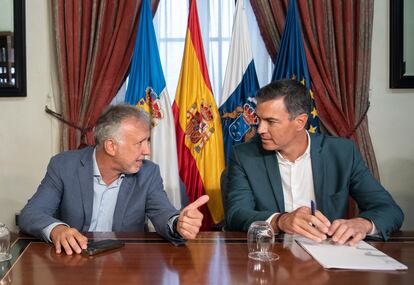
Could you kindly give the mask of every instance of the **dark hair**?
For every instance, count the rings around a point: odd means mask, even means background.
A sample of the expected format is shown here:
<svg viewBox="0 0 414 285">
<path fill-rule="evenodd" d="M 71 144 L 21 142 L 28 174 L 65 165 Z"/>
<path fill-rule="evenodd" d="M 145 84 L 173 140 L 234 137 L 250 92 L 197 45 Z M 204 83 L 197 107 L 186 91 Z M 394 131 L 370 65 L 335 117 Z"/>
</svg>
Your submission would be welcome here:
<svg viewBox="0 0 414 285">
<path fill-rule="evenodd" d="M 96 145 L 99 145 L 109 138 L 113 138 L 120 142 L 119 132 L 120 126 L 123 121 L 130 118 L 134 118 L 139 121 L 147 125 L 148 125 L 149 130 L 151 125 L 149 115 L 143 110 L 134 106 L 123 104 L 111 106 L 105 109 L 99 118 L 94 129 L 94 136 Z"/>
<path fill-rule="evenodd" d="M 285 106 L 289 115 L 289 120 L 292 120 L 301 114 L 309 114 L 311 110 L 311 99 L 308 91 L 306 87 L 302 84 L 296 80 L 285 79 L 283 80 L 278 80 L 274 81 L 258 90 L 256 94 L 256 99 L 258 104 L 264 102 L 281 98 L 283 98 Z"/>
</svg>

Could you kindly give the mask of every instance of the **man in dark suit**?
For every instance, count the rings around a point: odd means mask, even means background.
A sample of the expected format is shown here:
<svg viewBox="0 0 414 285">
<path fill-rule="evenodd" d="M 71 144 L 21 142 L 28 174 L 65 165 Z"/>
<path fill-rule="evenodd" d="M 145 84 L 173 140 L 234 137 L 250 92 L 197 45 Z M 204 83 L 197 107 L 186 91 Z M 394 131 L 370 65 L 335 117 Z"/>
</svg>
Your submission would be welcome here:
<svg viewBox="0 0 414 285">
<path fill-rule="evenodd" d="M 36 192 L 21 212 L 19 223 L 22 231 L 54 243 L 57 254 L 64 250 L 67 254 L 78 253 L 87 247 L 87 238 L 79 232 L 97 231 L 105 232 L 124 232 L 143 231 L 146 217 L 153 223 L 157 232 L 165 238 L 177 244 L 183 243 L 185 239 L 194 239 L 199 231 L 203 216 L 197 208 L 208 201 L 208 196 L 203 196 L 179 212 L 171 205 L 164 190 L 158 166 L 145 158 L 150 154 L 150 120 L 146 113 L 133 106 L 119 105 L 108 108 L 98 120 L 94 131 L 96 146 L 74 151 L 64 152 L 53 157 L 48 166 L 47 172 Z"/>
<path fill-rule="evenodd" d="M 257 103 L 256 111 L 260 121 L 258 128 L 258 136 L 246 143 L 235 146 L 228 165 L 227 182 L 225 186 L 225 207 L 227 228 L 231 230 L 247 230 L 253 221 L 268 220 L 276 232 L 281 231 L 292 234 L 298 234 L 319 242 L 331 235 L 333 241 L 339 244 L 348 244 L 353 245 L 368 235 L 376 235 L 386 240 L 391 232 L 399 229 L 403 220 L 403 213 L 387 191 L 373 177 L 363 161 L 357 147 L 352 141 L 342 138 L 309 134 L 305 128 L 310 110 L 310 97 L 305 87 L 294 80 L 282 80 L 273 82 L 259 90 L 256 95 Z M 357 202 L 359 213 L 357 218 L 346 219 L 349 195 Z M 318 209 L 313 216 L 310 207 L 312 201 L 316 201 Z"/>
</svg>

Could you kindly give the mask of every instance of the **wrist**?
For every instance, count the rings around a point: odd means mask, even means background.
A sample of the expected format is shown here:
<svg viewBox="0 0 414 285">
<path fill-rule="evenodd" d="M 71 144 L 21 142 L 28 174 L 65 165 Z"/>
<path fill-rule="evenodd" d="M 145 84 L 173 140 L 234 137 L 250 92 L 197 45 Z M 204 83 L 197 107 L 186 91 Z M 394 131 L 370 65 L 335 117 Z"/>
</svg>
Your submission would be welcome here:
<svg viewBox="0 0 414 285">
<path fill-rule="evenodd" d="M 287 214 L 287 212 L 284 212 L 280 213 L 276 216 L 274 217 L 272 226 L 273 226 L 275 233 L 283 232 L 283 231 L 280 224 L 281 219 L 283 215 Z"/>
<path fill-rule="evenodd" d="M 366 230 L 366 234 L 367 234 L 371 233 L 373 228 L 373 224 L 371 220 L 366 218 L 360 217 L 356 218 L 359 219 L 363 224 Z"/>
<path fill-rule="evenodd" d="M 70 227 L 66 226 L 68 225 L 62 224 L 58 224 L 51 229 L 49 238 L 50 238 L 51 241 L 54 242 L 57 236 L 60 235 L 61 232 Z"/>
<path fill-rule="evenodd" d="M 173 227 L 173 231 L 176 233 L 178 233 L 177 225 L 178 223 L 178 217 L 174 219 L 172 229 Z"/>
<path fill-rule="evenodd" d="M 171 230 L 171 234 L 177 238 L 182 238 L 182 236 L 180 232 L 179 231 L 178 226 L 179 216 L 176 216 L 173 221 L 172 223 Z"/>
</svg>

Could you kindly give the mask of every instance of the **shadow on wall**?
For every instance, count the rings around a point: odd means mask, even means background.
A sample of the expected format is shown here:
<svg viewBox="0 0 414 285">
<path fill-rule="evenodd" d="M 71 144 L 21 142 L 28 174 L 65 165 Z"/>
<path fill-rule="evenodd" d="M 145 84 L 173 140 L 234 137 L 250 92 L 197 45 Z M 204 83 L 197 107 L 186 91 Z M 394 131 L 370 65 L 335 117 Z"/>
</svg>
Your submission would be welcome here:
<svg viewBox="0 0 414 285">
<path fill-rule="evenodd" d="M 381 182 L 384 186 L 391 194 L 397 203 L 403 210 L 405 217 L 402 230 L 414 230 L 414 209 L 412 205 L 414 205 L 414 158 L 412 159 L 393 159 L 382 162 L 380 167 L 381 171 Z"/>
</svg>

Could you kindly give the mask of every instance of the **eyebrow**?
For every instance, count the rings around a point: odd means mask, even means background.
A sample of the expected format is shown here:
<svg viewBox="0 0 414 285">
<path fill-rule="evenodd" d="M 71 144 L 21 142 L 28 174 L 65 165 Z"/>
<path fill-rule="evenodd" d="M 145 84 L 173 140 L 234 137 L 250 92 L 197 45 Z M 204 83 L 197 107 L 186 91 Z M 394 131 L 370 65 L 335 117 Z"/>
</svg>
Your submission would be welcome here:
<svg viewBox="0 0 414 285">
<path fill-rule="evenodd" d="M 279 118 L 269 117 L 262 117 L 258 116 L 260 120 L 271 121 L 280 121 L 280 120 Z"/>
</svg>

